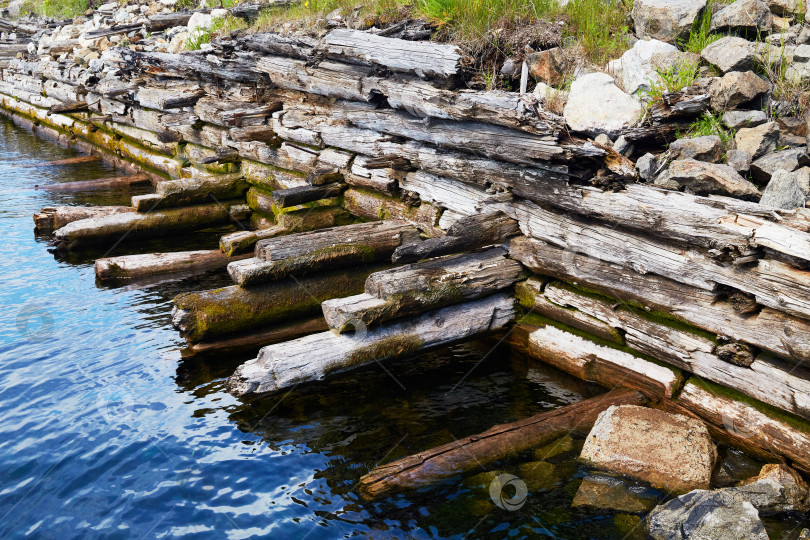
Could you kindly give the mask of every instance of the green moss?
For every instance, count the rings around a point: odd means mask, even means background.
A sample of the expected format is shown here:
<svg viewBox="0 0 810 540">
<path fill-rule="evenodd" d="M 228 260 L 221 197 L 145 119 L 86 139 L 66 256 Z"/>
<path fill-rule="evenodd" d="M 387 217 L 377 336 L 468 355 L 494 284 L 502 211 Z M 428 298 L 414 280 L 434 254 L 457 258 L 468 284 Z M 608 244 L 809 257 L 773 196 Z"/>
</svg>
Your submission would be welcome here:
<svg viewBox="0 0 810 540">
<path fill-rule="evenodd" d="M 763 414 L 768 417 L 785 423 L 795 429 L 804 433 L 810 434 L 810 421 L 807 420 L 778 408 L 764 403 L 733 389 L 706 380 L 698 377 L 689 377 L 688 382 L 716 396 L 725 398 L 741 402 L 754 408 Z"/>
<path fill-rule="evenodd" d="M 330 261 L 340 260 L 343 265 L 348 265 L 352 263 L 361 264 L 369 263 L 376 260 L 376 251 L 369 246 L 362 244 L 342 244 L 321 248 L 300 256 L 288 258 L 277 262 L 272 269 L 273 276 L 285 277 L 297 272 L 305 272 L 317 270 L 327 266 Z"/>
<path fill-rule="evenodd" d="M 397 356 L 404 356 L 416 352 L 424 345 L 424 341 L 418 336 L 414 335 L 406 335 L 404 336 L 391 336 L 356 350 L 351 354 L 346 363 L 340 366 L 341 370 L 347 368 L 363 365 L 375 361 Z"/>
</svg>

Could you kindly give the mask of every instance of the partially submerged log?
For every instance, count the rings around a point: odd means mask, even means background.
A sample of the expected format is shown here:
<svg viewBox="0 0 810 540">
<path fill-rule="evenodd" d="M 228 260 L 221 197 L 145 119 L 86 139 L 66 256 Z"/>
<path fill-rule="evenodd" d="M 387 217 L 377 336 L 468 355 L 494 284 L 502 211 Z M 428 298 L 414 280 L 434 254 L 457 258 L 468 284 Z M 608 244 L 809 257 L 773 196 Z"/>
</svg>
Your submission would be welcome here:
<svg viewBox="0 0 810 540">
<path fill-rule="evenodd" d="M 122 241 L 165 236 L 227 223 L 230 221 L 230 208 L 235 201 L 225 201 L 218 203 L 192 206 L 174 209 L 158 210 L 148 213 L 131 212 L 116 214 L 98 218 L 90 218 L 72 222 L 58 230 L 55 235 L 55 242 L 58 249 L 68 250 L 86 246 L 99 244 L 116 245 Z"/>
<path fill-rule="evenodd" d="M 228 391 L 239 396 L 256 393 L 273 392 L 305 382 L 319 380 L 327 376 L 388 358 L 408 355 L 431 347 L 440 346 L 472 337 L 479 334 L 501 329 L 514 319 L 514 301 L 506 295 L 499 294 L 483 299 L 444 308 L 388 325 L 349 335 L 326 332 L 263 348 L 257 358 L 240 366 L 227 382 Z"/>
<path fill-rule="evenodd" d="M 94 155 L 88 155 L 86 156 L 82 156 L 58 160 L 25 165 L 16 165 L 15 168 L 33 168 L 53 166 L 57 166 L 77 164 L 100 161 L 101 157 Z"/>
<path fill-rule="evenodd" d="M 247 331 L 254 331 L 260 327 L 303 316 L 320 313 L 320 302 L 346 294 L 355 294 L 361 292 L 366 278 L 370 273 L 385 268 L 380 266 L 370 266 L 279 281 L 269 284 L 248 288 L 236 286 L 181 294 L 175 297 L 172 318 L 173 326 L 191 343 Z"/>
<path fill-rule="evenodd" d="M 134 175 L 102 178 L 94 180 L 66 182 L 57 184 L 38 185 L 35 189 L 41 189 L 51 191 L 87 191 L 98 190 L 121 189 L 127 189 L 133 186 L 152 183 L 150 179 L 146 174 L 136 174 Z"/>
<path fill-rule="evenodd" d="M 94 268 L 97 278 L 103 282 L 110 282 L 169 274 L 195 274 L 226 267 L 229 262 L 239 259 L 226 256 L 218 250 L 205 250 L 174 252 L 141 254 L 104 258 L 96 260 Z"/>
<path fill-rule="evenodd" d="M 365 294 L 325 301 L 322 305 L 324 316 L 330 328 L 336 332 L 356 331 L 358 327 L 377 325 L 383 321 L 482 297 L 511 286 L 523 275 L 521 264 L 504 257 L 506 253 L 503 248 L 494 248 L 486 251 L 434 259 L 371 274 L 365 282 Z"/>
<path fill-rule="evenodd" d="M 133 196 L 131 205 L 139 212 L 150 211 L 160 208 L 178 207 L 210 202 L 220 200 L 227 200 L 242 197 L 248 189 L 249 185 L 240 173 L 235 174 L 217 175 L 186 179 L 158 182 L 155 194 Z"/>
<path fill-rule="evenodd" d="M 405 221 L 393 220 L 382 222 L 363 223 L 294 234 L 258 241 L 255 250 L 256 258 L 235 262 L 227 267 L 234 282 L 246 286 L 282 278 L 294 274 L 382 261 L 388 259 L 396 247 L 409 238 L 418 234 L 415 228 Z"/>
<path fill-rule="evenodd" d="M 434 257 L 478 249 L 490 245 L 505 242 L 509 237 L 519 234 L 517 222 L 499 211 L 473 215 L 460 219 L 449 228 L 446 237 L 428 239 L 422 242 L 403 244 L 395 250 L 392 256 L 392 263 L 407 263 Z"/>
<path fill-rule="evenodd" d="M 460 474 L 490 466 L 501 460 L 517 456 L 531 449 L 573 432 L 586 433 L 593 425 L 599 414 L 610 406 L 631 405 L 643 405 L 646 399 L 639 392 L 619 389 L 608 393 L 514 422 L 495 426 L 482 433 L 460 439 L 432 449 L 377 467 L 360 479 L 359 491 L 365 498 L 373 498 L 399 490 L 414 489 Z"/>
<path fill-rule="evenodd" d="M 63 206 L 45 207 L 38 213 L 33 215 L 35 228 L 40 231 L 49 231 L 58 229 L 72 222 L 92 218 L 97 218 L 116 214 L 134 212 L 131 207 L 117 206 L 97 206 L 93 207 Z"/>
</svg>

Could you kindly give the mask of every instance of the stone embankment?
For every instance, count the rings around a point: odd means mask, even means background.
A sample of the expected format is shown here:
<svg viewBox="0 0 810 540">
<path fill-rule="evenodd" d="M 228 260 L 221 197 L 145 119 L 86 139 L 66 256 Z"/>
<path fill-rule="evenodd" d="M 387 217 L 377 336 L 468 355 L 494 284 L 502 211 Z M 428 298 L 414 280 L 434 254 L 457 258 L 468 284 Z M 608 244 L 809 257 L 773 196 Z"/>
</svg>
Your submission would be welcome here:
<svg viewBox="0 0 810 540">
<path fill-rule="evenodd" d="M 680 494 L 698 488 L 654 510 L 646 522 L 654 538 L 721 537 L 711 526 L 739 518 L 740 537 L 765 537 L 758 515 L 806 509 L 807 486 L 793 468 L 810 474 L 810 376 L 802 365 L 810 358 L 810 213 L 804 208 L 810 184 L 804 85 L 810 83 L 810 37 L 801 2 L 742 0 L 715 8 L 700 0 L 635 0 L 632 15 L 638 39 L 621 57 L 602 67 L 578 63 L 569 89 L 560 89 L 567 52 L 560 47 L 526 54 L 522 88 L 529 73 L 537 83 L 533 93 L 467 90 L 464 53 L 456 45 L 428 41 L 419 22 L 360 30 L 337 23 L 319 35 L 239 32 L 212 40 L 199 51 L 181 51 L 184 41 L 226 11 L 174 12 L 160 4 L 107 4 L 72 22 L 2 20 L 1 111 L 25 127 L 103 158 L 129 172 L 129 177 L 98 181 L 107 186 L 151 179 L 155 193 L 133 197 L 131 208 L 47 208 L 36 216 L 37 227 L 53 229 L 57 248 L 72 250 L 237 223 L 244 229 L 222 236 L 219 250 L 112 257 L 96 262 L 100 280 L 227 267 L 234 286 L 178 296 L 173 321 L 193 351 L 264 347 L 227 380 L 234 395 L 283 390 L 373 362 L 504 329 L 511 345 L 578 378 L 637 391 L 585 405 L 588 421 L 574 422 L 576 411 L 487 431 L 494 441 L 534 425 L 537 447 L 568 431 L 591 431 L 580 457 L 595 469 L 624 474 Z M 712 491 L 716 441 L 738 447 L 761 459 L 780 463 L 743 486 Z M 368 495 L 420 483 L 405 460 L 371 472 L 361 485 Z M 726 34 L 696 55 L 675 46 L 708 11 L 711 30 Z M 598 478 L 584 484 L 579 502 L 622 488 Z M 493 445 L 476 445 L 484 464 L 506 457 Z M 254 18 L 259 7 L 233 7 L 230 16 Z"/>
</svg>

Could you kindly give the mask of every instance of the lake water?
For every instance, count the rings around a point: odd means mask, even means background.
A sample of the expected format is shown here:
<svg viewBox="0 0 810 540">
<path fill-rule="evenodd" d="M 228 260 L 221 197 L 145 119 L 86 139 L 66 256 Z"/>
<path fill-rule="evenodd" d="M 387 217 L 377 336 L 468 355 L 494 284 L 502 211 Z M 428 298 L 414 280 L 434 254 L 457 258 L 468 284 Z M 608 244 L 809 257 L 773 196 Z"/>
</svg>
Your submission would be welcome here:
<svg viewBox="0 0 810 540">
<path fill-rule="evenodd" d="M 62 260 L 49 251 L 48 239 L 35 237 L 31 215 L 42 207 L 57 204 L 128 204 L 129 194 L 67 194 L 34 190 L 34 185 L 115 175 L 114 169 L 94 163 L 59 167 L 21 168 L 16 166 L 78 155 L 1 121 L 0 145 L 0 235 L 5 250 L 0 263 L 0 538 L 341 538 L 361 535 L 377 538 L 490 538 L 535 536 L 554 538 L 626 538 L 630 516 L 569 506 L 583 473 L 573 460 L 576 451 L 553 458 L 553 480 L 529 493 L 525 506 L 514 512 L 493 506 L 487 491 L 456 478 L 428 489 L 368 502 L 355 492 L 359 477 L 378 464 L 596 394 L 598 389 L 537 364 L 487 339 L 385 364 L 392 377 L 377 365 L 281 395 L 238 401 L 224 390 L 224 379 L 246 358 L 225 354 L 194 360 L 181 358 L 182 341 L 170 325 L 171 300 L 177 293 L 229 284 L 223 273 L 142 287 L 104 288 L 96 285 L 90 256 L 82 254 Z M 112 254 L 163 249 L 192 249 L 215 245 L 215 232 L 118 249 Z"/>
</svg>

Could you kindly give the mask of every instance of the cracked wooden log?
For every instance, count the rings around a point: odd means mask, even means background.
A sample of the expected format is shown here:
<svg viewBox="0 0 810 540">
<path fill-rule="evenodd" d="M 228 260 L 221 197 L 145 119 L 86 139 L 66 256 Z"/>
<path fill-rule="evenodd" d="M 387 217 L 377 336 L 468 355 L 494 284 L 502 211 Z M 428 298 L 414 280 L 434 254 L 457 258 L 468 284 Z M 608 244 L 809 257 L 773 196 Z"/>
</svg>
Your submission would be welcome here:
<svg viewBox="0 0 810 540">
<path fill-rule="evenodd" d="M 438 238 L 433 238 L 420 242 L 404 244 L 397 248 L 392 255 L 392 263 L 407 263 L 430 258 L 478 249 L 489 245 L 503 243 L 510 237 L 519 234 L 518 223 L 500 211 L 495 211 L 469 216 L 456 221 L 448 230 L 446 237 Z"/>
<path fill-rule="evenodd" d="M 206 95 L 206 92 L 197 85 L 185 84 L 180 85 L 172 85 L 164 88 L 158 87 L 141 87 L 136 90 L 135 100 L 143 107 L 165 111 L 169 111 L 195 105 L 197 101 Z"/>
<path fill-rule="evenodd" d="M 97 29 L 86 32 L 82 35 L 86 39 L 95 39 L 139 30 L 143 27 L 143 23 L 131 23 L 129 24 L 118 24 L 111 27 Z"/>
<path fill-rule="evenodd" d="M 412 41 L 378 36 L 365 32 L 348 29 L 336 29 L 327 34 L 318 47 L 318 52 L 331 59 L 364 65 L 379 66 L 396 72 L 409 73 L 425 78 L 451 78 L 459 74 L 461 67 L 461 50 L 455 45 L 421 41 Z"/>
<path fill-rule="evenodd" d="M 204 51 L 176 54 L 157 52 L 140 52 L 125 48 L 120 50 L 122 64 L 129 71 L 141 71 L 153 75 L 216 82 L 216 78 L 237 82 L 253 84 L 258 83 L 260 75 L 255 70 L 255 60 L 248 55 L 230 59 L 226 62 L 215 62 L 208 59 L 209 53 Z"/>
<path fill-rule="evenodd" d="M 147 22 L 144 27 L 149 32 L 158 32 L 170 28 L 187 25 L 193 13 L 189 11 L 179 11 L 181 12 L 162 13 L 149 16 Z"/>
<path fill-rule="evenodd" d="M 228 223 L 230 219 L 230 207 L 241 201 L 224 201 L 220 203 L 191 206 L 173 209 L 159 210 L 148 213 L 133 212 L 116 214 L 97 218 L 90 218 L 72 222 L 56 231 L 55 242 L 58 249 L 67 250 L 98 244 L 117 245 L 119 242 L 146 238 L 161 237 Z"/>
<path fill-rule="evenodd" d="M 652 274 L 643 274 L 629 270 L 623 266 L 558 248 L 544 242 L 523 237 L 511 239 L 509 249 L 510 257 L 518 260 L 533 272 L 573 283 L 585 284 L 589 288 L 625 304 L 641 306 L 650 311 L 669 314 L 677 319 L 713 333 L 748 343 L 795 362 L 810 360 L 810 321 L 790 316 L 775 310 L 754 305 L 754 309 L 739 310 L 722 292 L 703 290 Z"/>
<path fill-rule="evenodd" d="M 404 356 L 430 348 L 447 344 L 503 328 L 515 318 L 514 301 L 505 294 L 497 294 L 487 298 L 444 308 L 363 332 L 352 334 L 338 334 L 326 332 L 263 348 L 257 358 L 240 366 L 227 382 L 228 391 L 237 396 L 277 391 L 305 382 L 320 380 L 328 376 L 388 358 Z"/>
<path fill-rule="evenodd" d="M 101 282 L 112 282 L 129 280 L 160 275 L 177 274 L 197 274 L 226 267 L 229 262 L 239 259 L 226 256 L 218 250 L 204 250 L 158 253 L 140 254 L 103 258 L 95 261 L 94 269 L 97 277 Z"/>
<path fill-rule="evenodd" d="M 306 60 L 312 56 L 315 48 L 318 44 L 318 39 L 304 35 L 298 36 L 289 36 L 277 33 L 269 32 L 267 33 L 255 34 L 242 37 L 242 42 L 248 49 L 253 50 L 267 54 Z"/>
<path fill-rule="evenodd" d="M 395 248 L 418 232 L 410 223 L 400 220 L 383 221 L 334 227 L 272 238 L 258 241 L 255 250 L 256 257 L 230 264 L 227 269 L 235 283 L 244 286 L 280 279 L 292 274 L 312 272 L 320 270 L 366 264 L 389 259 Z"/>
<path fill-rule="evenodd" d="M 286 321 L 291 318 L 319 314 L 321 302 L 346 294 L 354 294 L 362 291 L 365 280 L 370 273 L 385 268 L 377 265 L 283 280 L 251 288 L 243 288 L 236 285 L 217 289 L 180 294 L 175 297 L 172 315 L 172 324 L 186 340 L 192 343 L 212 340 L 238 333 L 255 331 L 261 327 Z"/>
<path fill-rule="evenodd" d="M 593 425 L 599 414 L 610 406 L 631 405 L 643 405 L 646 401 L 643 395 L 637 391 L 619 389 L 602 395 L 538 414 L 522 420 L 495 426 L 482 433 L 457 440 L 377 467 L 360 479 L 359 492 L 366 498 L 378 497 L 395 491 L 418 488 L 453 476 L 488 467 L 501 460 L 518 456 L 522 453 L 573 432 L 586 433 Z"/>
<path fill-rule="evenodd" d="M 90 218 L 102 217 L 114 214 L 134 212 L 134 208 L 121 206 L 94 206 L 88 207 L 66 206 L 58 206 L 54 207 L 44 207 L 40 212 L 33 215 L 35 227 L 38 231 L 47 232 L 60 228 L 72 222 Z"/>
<path fill-rule="evenodd" d="M 376 192 L 360 189 L 349 189 L 343 193 L 343 205 L 351 214 L 367 220 L 396 219 L 406 220 L 431 237 L 443 236 L 445 232 L 438 228 L 438 223 L 441 213 L 441 209 L 434 205 L 424 202 L 415 207 L 407 204 L 398 197 L 385 196 Z"/>
<path fill-rule="evenodd" d="M 691 413 L 706 422 L 714 438 L 731 446 L 739 448 L 753 455 L 766 459 L 772 459 L 776 456 L 789 459 L 792 465 L 806 473 L 810 473 L 810 424 L 803 420 L 781 412 L 717 385 L 700 381 L 690 380 L 686 384 L 675 402 L 665 404 L 667 409 L 677 413 Z"/>
<path fill-rule="evenodd" d="M 84 112 L 89 111 L 89 105 L 84 101 L 73 101 L 58 105 L 54 105 L 48 108 L 48 114 L 53 114 L 58 113 L 62 114 L 69 113 Z"/>
<path fill-rule="evenodd" d="M 351 186 L 363 189 L 367 189 L 388 195 L 397 196 L 399 193 L 399 186 L 398 181 L 405 173 L 403 169 L 398 170 L 388 167 L 378 167 L 366 156 L 358 155 L 351 164 L 351 169 L 343 175 L 346 183 Z M 395 164 L 391 159 L 384 163 Z M 405 170 L 410 169 L 408 165 Z"/>
<path fill-rule="evenodd" d="M 154 194 L 132 196 L 132 205 L 138 212 L 146 212 L 162 208 L 177 207 L 239 198 L 243 196 L 250 186 L 240 173 L 235 174 L 215 175 L 194 178 L 165 181 L 158 183 Z"/>
<path fill-rule="evenodd" d="M 603 299 L 580 293 L 576 289 L 555 283 L 543 286 L 536 280 L 530 280 L 521 285 L 521 294 L 527 307 L 553 317 L 557 315 L 541 305 L 558 306 L 568 311 L 563 322 L 591 334 L 603 328 L 600 322 L 615 330 L 621 337 L 621 344 L 657 360 L 734 389 L 742 393 L 796 415 L 810 418 L 810 383 L 807 371 L 762 355 L 747 367 L 733 364 L 718 357 L 715 353 L 717 345 L 714 336 L 700 334 L 696 329 L 682 326 L 676 321 L 659 317 L 654 319 L 645 312 L 628 306 L 611 304 L 612 299 Z"/>
<path fill-rule="evenodd" d="M 278 190 L 273 191 L 271 195 L 276 205 L 280 208 L 287 208 L 316 201 L 333 197 L 339 196 L 346 187 L 339 183 L 331 183 L 322 185 L 310 185 Z"/>
<path fill-rule="evenodd" d="M 523 274 L 522 265 L 505 257 L 506 251 L 502 248 L 494 248 L 482 252 L 465 254 L 434 259 L 371 274 L 366 281 L 364 294 L 325 301 L 322 305 L 325 319 L 332 330 L 340 333 L 356 329 L 360 326 L 372 326 L 384 321 L 486 296 L 512 286 Z"/>
</svg>

